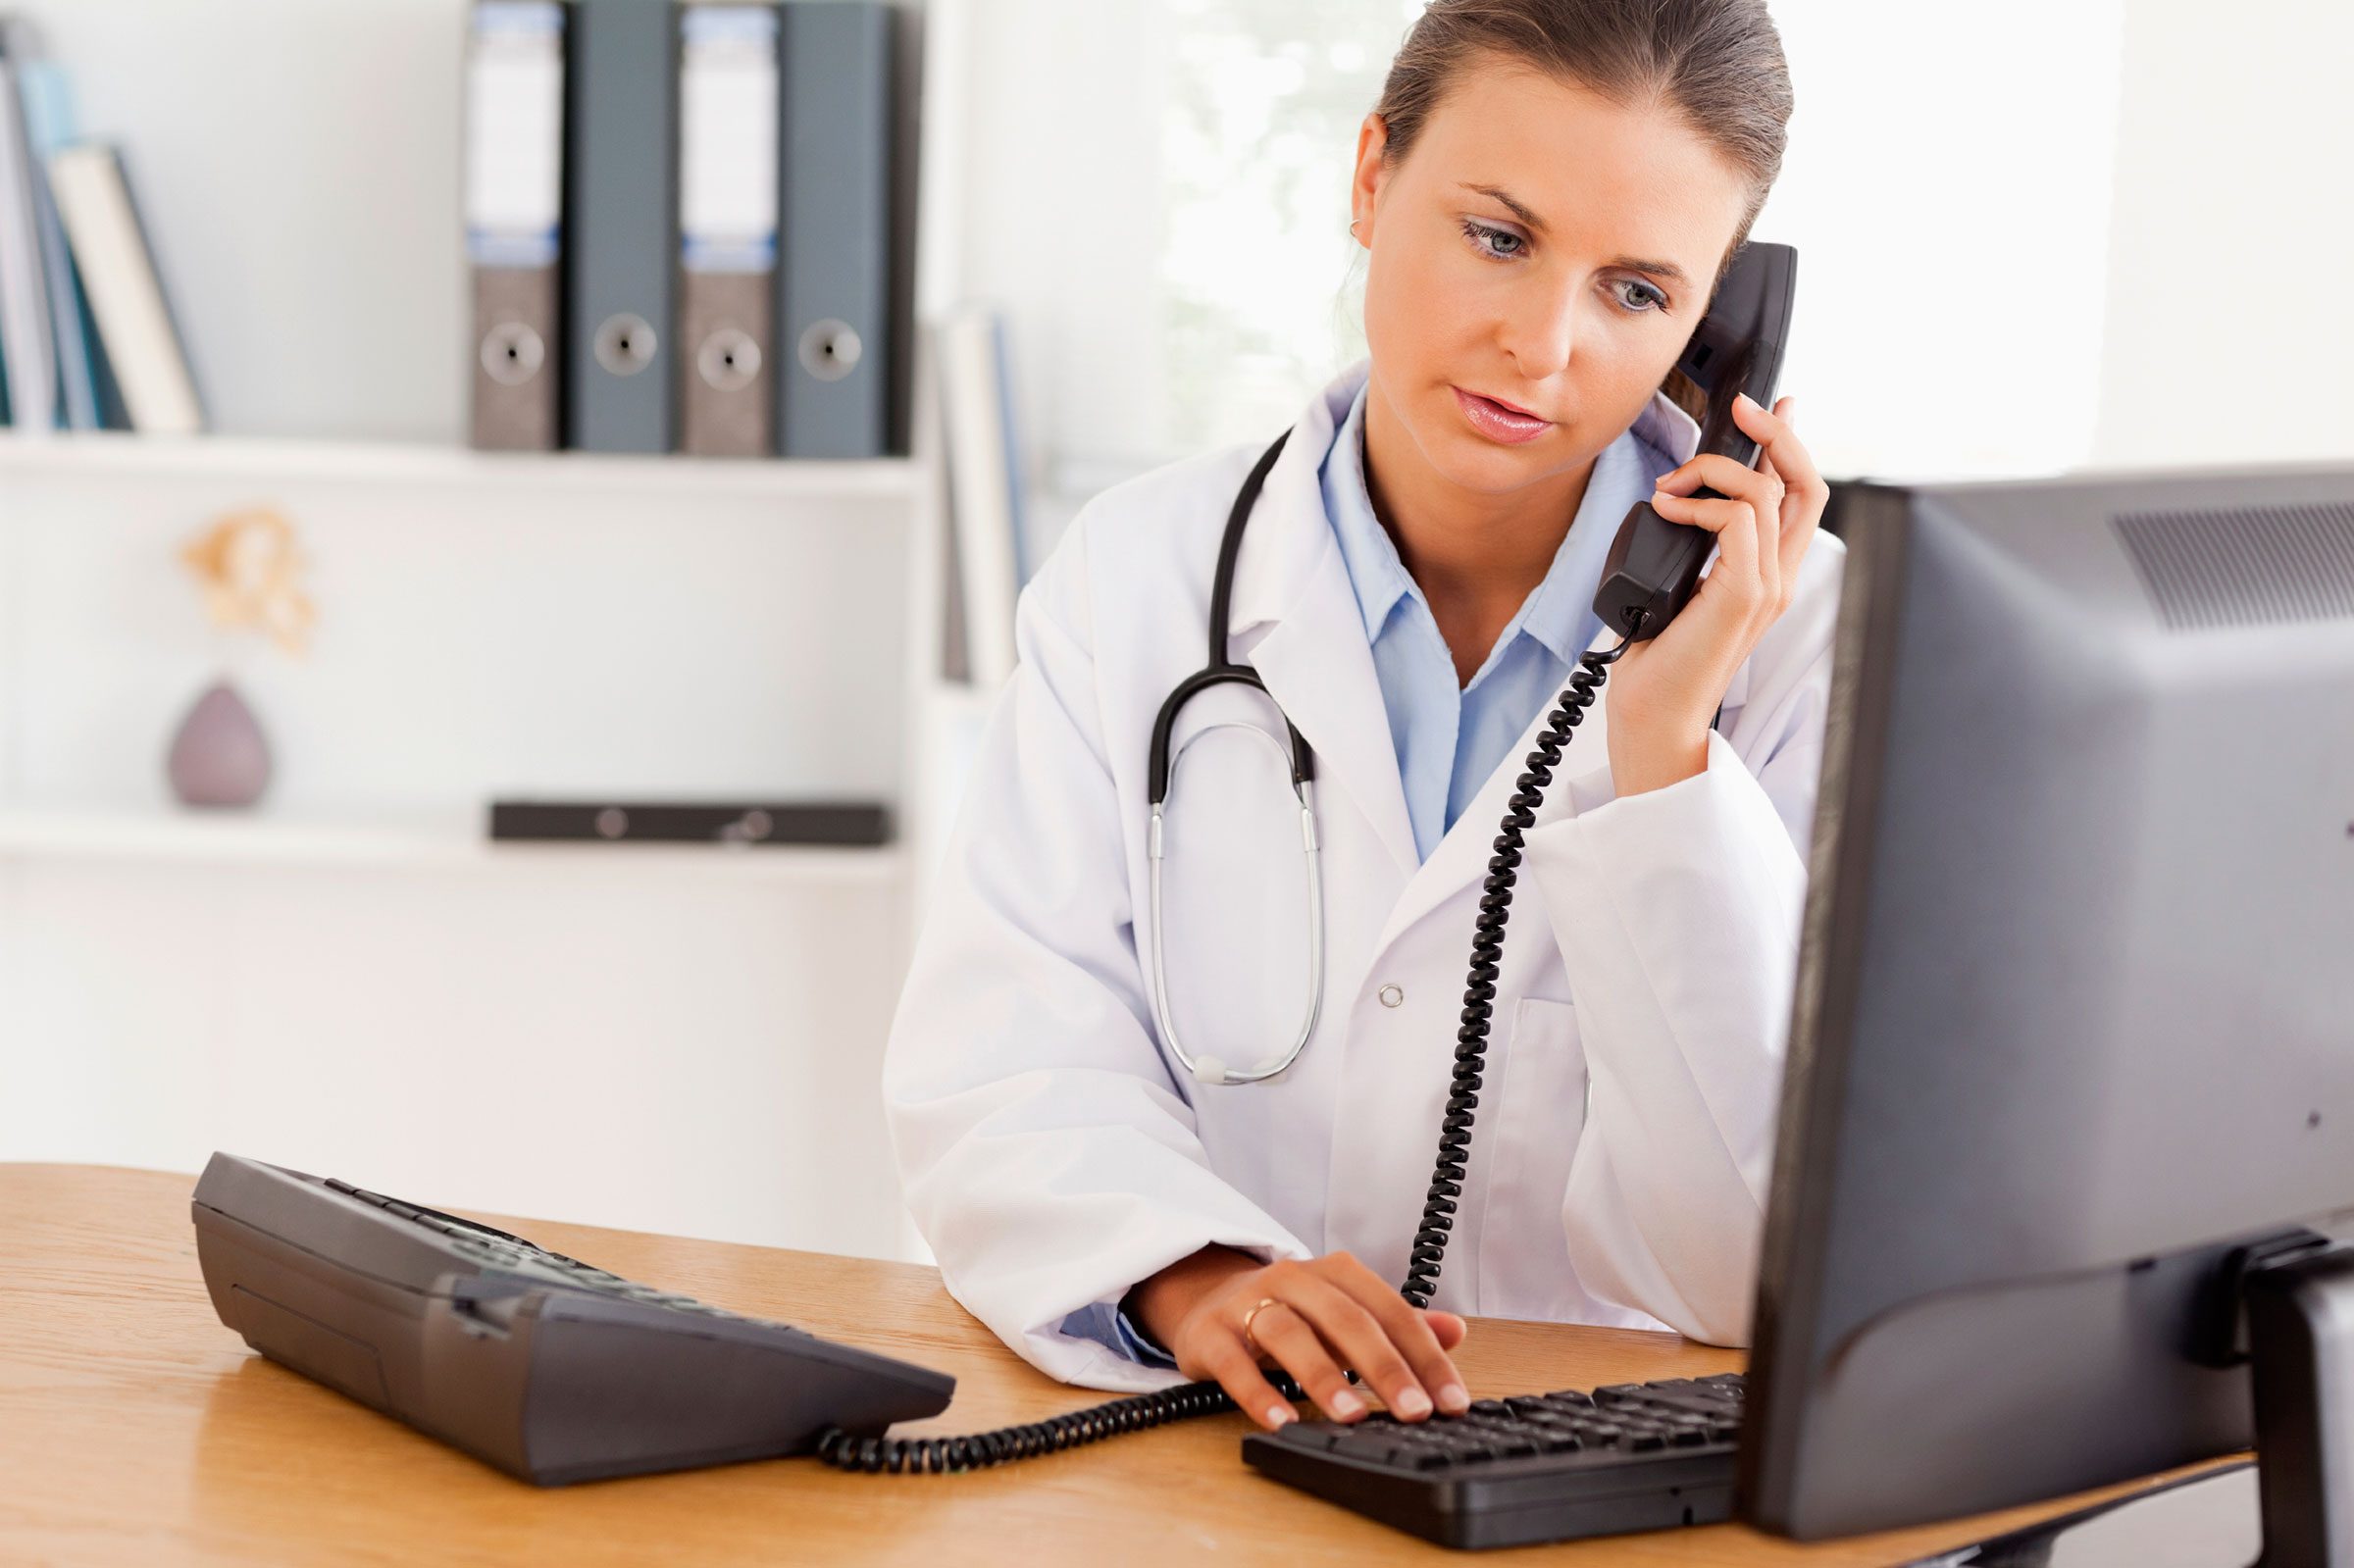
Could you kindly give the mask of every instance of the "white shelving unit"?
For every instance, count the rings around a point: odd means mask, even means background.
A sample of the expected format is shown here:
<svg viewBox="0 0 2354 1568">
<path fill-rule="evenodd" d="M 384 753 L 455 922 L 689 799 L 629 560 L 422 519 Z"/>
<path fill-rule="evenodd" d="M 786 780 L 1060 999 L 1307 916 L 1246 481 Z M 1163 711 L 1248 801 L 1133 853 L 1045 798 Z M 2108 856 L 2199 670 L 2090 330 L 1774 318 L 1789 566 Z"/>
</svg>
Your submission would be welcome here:
<svg viewBox="0 0 2354 1568">
<path fill-rule="evenodd" d="M 945 731 L 990 699 L 939 682 L 943 485 L 925 327 L 954 297 L 961 0 L 904 0 L 901 175 L 914 177 L 911 454 L 859 463 L 467 450 L 456 143 L 465 0 L 397 0 L 267 14 L 279 47 L 248 50 L 230 12 L 197 19 L 147 0 L 35 0 L 26 8 L 74 77 L 85 129 L 123 141 L 220 433 L 170 439 L 119 433 L 0 434 L 0 1159 L 77 1159 L 195 1170 L 214 1146 L 341 1175 L 421 1200 L 879 1256 L 926 1256 L 903 1218 L 879 1103 L 880 1052 L 947 812 Z M 223 510 L 261 503 L 294 521 L 320 621 L 303 660 L 252 643 L 230 661 L 278 761 L 271 792 L 249 813 L 191 811 L 168 799 L 161 764 L 173 726 L 224 661 L 177 548 Z M 719 848 L 487 843 L 487 798 L 532 793 L 886 798 L 897 835 L 889 846 Z M 418 136 L 352 172 L 388 102 L 414 116 Z M 172 81 L 204 78 L 209 119 Z M 421 338 L 448 363 L 442 382 L 413 351 Z"/>
<path fill-rule="evenodd" d="M 0 809 L 0 855 L 188 865 L 537 871 L 558 869 L 692 878 L 717 878 L 823 892 L 844 886 L 899 886 L 907 860 L 899 846 L 699 846 L 641 844 L 590 847 L 566 843 L 493 842 L 485 836 L 485 812 L 468 810 L 384 815 L 218 812 L 147 804 L 40 806 L 16 803 Z"/>
<path fill-rule="evenodd" d="M 736 461 L 567 451 L 536 453 L 486 451 L 417 441 L 258 437 L 224 434 L 158 436 L 120 431 L 26 433 L 0 428 L 0 476 L 225 476 L 247 480 L 315 479 L 485 490 L 507 485 L 532 489 L 622 487 L 689 499 L 716 495 L 757 496 L 786 502 L 879 498 L 910 503 L 918 491 L 920 471 L 913 457 L 863 461 Z"/>
</svg>

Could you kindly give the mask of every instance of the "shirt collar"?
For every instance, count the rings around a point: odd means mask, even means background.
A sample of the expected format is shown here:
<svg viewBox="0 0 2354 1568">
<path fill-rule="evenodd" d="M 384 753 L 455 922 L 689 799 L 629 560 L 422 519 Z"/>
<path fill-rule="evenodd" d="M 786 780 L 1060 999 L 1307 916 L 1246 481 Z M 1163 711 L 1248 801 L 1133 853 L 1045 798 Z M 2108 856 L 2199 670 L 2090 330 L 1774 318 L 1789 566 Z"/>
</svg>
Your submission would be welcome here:
<svg viewBox="0 0 2354 1568">
<path fill-rule="evenodd" d="M 1699 423 L 1663 393 L 1656 391 L 1632 424 L 1598 454 L 1577 513 L 1546 576 L 1507 632 L 1525 631 L 1565 663 L 1576 659 L 1592 639 L 1580 633 L 1593 623 L 1589 604 L 1579 601 L 1573 585 L 1597 581 L 1607 549 L 1629 507 L 1650 493 L 1658 479 L 1692 456 L 1698 447 Z M 1378 639 L 1402 598 L 1422 597 L 1371 505 L 1363 458 L 1364 412 L 1369 386 L 1369 357 L 1353 369 L 1356 391 L 1318 474 L 1323 501 L 1354 587 L 1368 641 Z"/>
</svg>

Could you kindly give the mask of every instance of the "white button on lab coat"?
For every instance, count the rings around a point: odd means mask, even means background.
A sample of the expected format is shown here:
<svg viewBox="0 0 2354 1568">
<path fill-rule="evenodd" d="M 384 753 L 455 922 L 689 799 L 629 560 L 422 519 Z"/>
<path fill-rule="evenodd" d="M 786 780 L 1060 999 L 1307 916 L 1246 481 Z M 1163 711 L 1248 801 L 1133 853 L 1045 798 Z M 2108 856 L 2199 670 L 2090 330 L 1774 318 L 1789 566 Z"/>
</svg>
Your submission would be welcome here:
<svg viewBox="0 0 2354 1568">
<path fill-rule="evenodd" d="M 1109 488 L 1085 506 L 1018 600 L 1016 668 L 984 728 L 888 1042 L 883 1079 L 888 1124 L 911 1212 L 953 1296 L 1030 1363 L 1088 1388 L 1145 1391 L 1185 1381 L 1064 1329 L 1066 1321 L 1212 1241 L 1269 1260 L 1348 1250 L 1393 1285 L 1403 1280 L 1432 1173 L 1486 861 L 1542 712 L 1430 856 L 1418 865 L 1381 692 L 1345 566 L 1323 508 L 1316 471 L 1362 374 L 1362 361 L 1312 397 L 1266 481 L 1239 552 L 1229 649 L 1253 665 L 1316 754 L 1327 991 L 1311 1037 L 1290 1070 L 1258 1085 L 1202 1086 L 1160 1045 L 1149 985 L 1146 768 L 1151 728 L 1166 693 L 1204 662 L 1210 582 L 1227 511 L 1264 441 L 1186 459 Z M 1745 1343 L 1795 966 L 1844 546 L 1817 533 L 1786 610 L 1734 675 L 1700 776 L 1619 800 L 1607 766 L 1607 691 L 1585 712 L 1536 816 L 1507 927 L 1464 1189 L 1432 1305 L 1464 1314 L 1675 1330 L 1714 1343 Z M 1195 697 L 1178 726 L 1164 865 L 1170 1006 L 1189 1050 L 1249 1064 L 1289 1046 L 1305 1008 L 1305 890 L 1296 808 L 1275 749 L 1215 723 L 1241 720 L 1281 738 L 1283 721 L 1257 692 L 1223 684 Z"/>
</svg>

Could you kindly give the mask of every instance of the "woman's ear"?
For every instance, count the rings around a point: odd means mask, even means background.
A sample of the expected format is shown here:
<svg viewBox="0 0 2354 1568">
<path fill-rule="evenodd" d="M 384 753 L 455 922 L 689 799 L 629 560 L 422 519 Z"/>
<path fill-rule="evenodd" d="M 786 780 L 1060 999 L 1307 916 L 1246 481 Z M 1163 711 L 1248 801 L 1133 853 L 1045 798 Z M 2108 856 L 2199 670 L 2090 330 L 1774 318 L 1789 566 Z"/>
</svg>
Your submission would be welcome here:
<svg viewBox="0 0 2354 1568">
<path fill-rule="evenodd" d="M 1350 230 L 1361 244 L 1370 247 L 1381 183 L 1385 173 L 1383 159 L 1387 142 L 1386 123 L 1378 113 L 1368 113 L 1360 126 L 1351 191 L 1352 222 Z"/>
</svg>

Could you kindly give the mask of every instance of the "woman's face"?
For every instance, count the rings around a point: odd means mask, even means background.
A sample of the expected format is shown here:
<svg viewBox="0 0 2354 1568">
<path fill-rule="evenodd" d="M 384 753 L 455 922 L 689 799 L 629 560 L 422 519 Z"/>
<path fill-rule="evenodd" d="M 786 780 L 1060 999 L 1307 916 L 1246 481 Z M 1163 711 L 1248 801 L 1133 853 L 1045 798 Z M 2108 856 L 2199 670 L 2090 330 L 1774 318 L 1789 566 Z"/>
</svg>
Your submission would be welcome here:
<svg viewBox="0 0 2354 1568">
<path fill-rule="evenodd" d="M 1499 496 L 1581 467 L 1633 422 L 1679 354 L 1705 311 L 1709 287 L 1738 227 L 1748 194 L 1738 173 L 1692 130 L 1659 109 L 1618 107 L 1587 89 L 1505 62 L 1460 72 L 1399 167 L 1381 166 L 1386 129 L 1369 114 L 1360 134 L 1353 202 L 1358 239 L 1370 249 L 1364 313 L 1374 389 L 1437 477 L 1467 489 Z M 1480 400 L 1497 399 L 1536 418 L 1511 420 Z"/>
</svg>

